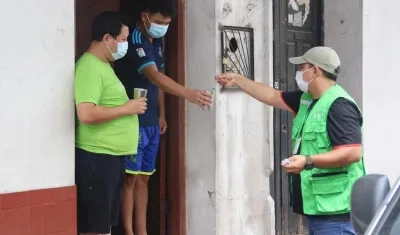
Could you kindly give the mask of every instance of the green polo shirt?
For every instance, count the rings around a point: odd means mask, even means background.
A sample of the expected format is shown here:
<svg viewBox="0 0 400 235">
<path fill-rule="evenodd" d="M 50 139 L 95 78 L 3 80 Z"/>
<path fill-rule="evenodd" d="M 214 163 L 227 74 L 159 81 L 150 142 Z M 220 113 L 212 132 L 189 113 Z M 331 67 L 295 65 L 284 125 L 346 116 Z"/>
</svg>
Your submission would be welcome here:
<svg viewBox="0 0 400 235">
<path fill-rule="evenodd" d="M 115 74 L 113 69 L 109 63 L 105 63 L 93 55 L 86 52 L 78 61 L 75 68 L 74 91 L 75 101 L 76 105 L 83 103 L 91 103 L 105 107 L 116 107 L 125 104 L 129 99 L 123 85 Z M 76 139 L 76 147 L 83 149 L 90 152 L 108 154 L 118 156 L 136 154 L 139 135 L 139 125 L 137 115 L 127 115 L 102 124 L 86 124 L 82 123 L 77 120 Z"/>
</svg>

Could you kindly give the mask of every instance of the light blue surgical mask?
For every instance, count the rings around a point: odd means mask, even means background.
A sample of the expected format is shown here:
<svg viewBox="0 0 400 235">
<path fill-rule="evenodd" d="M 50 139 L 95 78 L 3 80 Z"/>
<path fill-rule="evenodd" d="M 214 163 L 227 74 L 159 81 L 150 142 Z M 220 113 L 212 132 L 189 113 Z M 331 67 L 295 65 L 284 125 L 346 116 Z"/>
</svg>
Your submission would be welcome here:
<svg viewBox="0 0 400 235">
<path fill-rule="evenodd" d="M 151 24 L 150 28 L 147 28 L 146 24 L 144 24 L 147 32 L 149 36 L 151 36 L 153 38 L 159 38 L 163 37 L 166 33 L 168 29 L 169 25 L 161 25 L 153 23 L 149 18 L 147 14 L 146 15 L 148 19 Z"/>
<path fill-rule="evenodd" d="M 123 58 L 126 54 L 128 49 L 128 42 L 117 42 L 117 52 L 112 52 L 108 46 L 107 47 L 111 54 L 115 61 L 116 60 Z"/>
</svg>

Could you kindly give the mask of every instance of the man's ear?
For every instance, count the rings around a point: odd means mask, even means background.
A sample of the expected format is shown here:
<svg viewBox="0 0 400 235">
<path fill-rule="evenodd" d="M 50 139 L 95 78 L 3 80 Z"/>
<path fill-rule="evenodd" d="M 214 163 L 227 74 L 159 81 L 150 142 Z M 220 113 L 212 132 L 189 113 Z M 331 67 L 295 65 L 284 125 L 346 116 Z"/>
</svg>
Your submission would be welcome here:
<svg viewBox="0 0 400 235">
<path fill-rule="evenodd" d="M 148 17 L 146 12 L 141 12 L 141 19 L 143 23 L 145 23 L 147 19 L 147 17 Z"/>
<path fill-rule="evenodd" d="M 315 74 L 320 75 L 322 74 L 322 70 L 317 66 L 314 66 L 313 71 L 314 69 Z"/>
<path fill-rule="evenodd" d="M 111 44 L 111 43 L 114 39 L 113 38 L 110 34 L 105 34 L 103 37 L 103 42 L 107 45 Z"/>
</svg>

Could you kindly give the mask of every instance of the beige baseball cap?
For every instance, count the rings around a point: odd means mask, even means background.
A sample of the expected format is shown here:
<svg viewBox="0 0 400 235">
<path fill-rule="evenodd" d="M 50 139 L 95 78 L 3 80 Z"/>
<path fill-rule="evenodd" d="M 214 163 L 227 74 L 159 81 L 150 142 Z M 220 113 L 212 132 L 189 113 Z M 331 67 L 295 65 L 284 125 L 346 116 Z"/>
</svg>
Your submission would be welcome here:
<svg viewBox="0 0 400 235">
<path fill-rule="evenodd" d="M 310 49 L 302 56 L 289 58 L 289 62 L 296 65 L 308 63 L 312 64 L 324 70 L 329 73 L 336 75 L 340 74 L 339 73 L 340 68 L 340 60 L 337 54 L 332 48 L 328 47 L 318 46 L 319 47 L 314 47 Z"/>
</svg>

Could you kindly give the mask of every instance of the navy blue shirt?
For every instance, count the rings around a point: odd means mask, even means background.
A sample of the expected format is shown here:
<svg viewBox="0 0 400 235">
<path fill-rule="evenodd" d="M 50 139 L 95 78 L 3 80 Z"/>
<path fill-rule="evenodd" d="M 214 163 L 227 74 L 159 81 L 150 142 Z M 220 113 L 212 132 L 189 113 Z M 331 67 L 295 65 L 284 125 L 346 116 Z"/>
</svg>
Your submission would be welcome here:
<svg viewBox="0 0 400 235">
<path fill-rule="evenodd" d="M 163 54 L 163 44 L 161 38 L 157 39 L 155 38 L 151 41 L 143 34 L 142 34 L 138 28 L 134 28 L 129 37 L 128 40 L 129 45 L 127 53 L 122 59 L 115 61 L 114 68 L 116 74 L 123 84 L 130 99 L 133 98 L 133 94 L 134 88 L 142 88 L 147 89 L 147 109 L 144 115 L 139 115 L 139 123 L 140 127 L 153 126 L 159 125 L 158 120 L 158 87 L 151 83 L 142 73 L 142 72 L 147 66 L 156 65 L 159 71 L 164 67 Z"/>
</svg>

